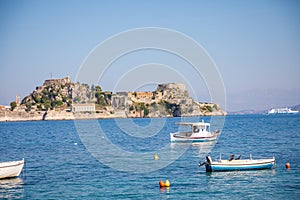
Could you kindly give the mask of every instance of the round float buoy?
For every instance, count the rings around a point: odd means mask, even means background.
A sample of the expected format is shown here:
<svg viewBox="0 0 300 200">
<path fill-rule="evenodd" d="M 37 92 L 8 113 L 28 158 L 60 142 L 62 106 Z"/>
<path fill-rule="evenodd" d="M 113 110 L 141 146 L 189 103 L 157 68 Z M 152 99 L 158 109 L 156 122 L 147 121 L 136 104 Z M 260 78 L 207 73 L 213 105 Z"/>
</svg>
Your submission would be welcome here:
<svg viewBox="0 0 300 200">
<path fill-rule="evenodd" d="M 170 187 L 170 183 L 169 180 L 166 180 L 165 185 L 166 187 Z"/>
<path fill-rule="evenodd" d="M 158 154 L 154 154 L 154 160 L 159 160 L 159 158 Z"/>
<path fill-rule="evenodd" d="M 285 165 L 286 169 L 290 169 L 290 163 L 286 163 Z"/>
<path fill-rule="evenodd" d="M 161 180 L 159 182 L 160 187 L 165 187 L 165 183 Z"/>
</svg>

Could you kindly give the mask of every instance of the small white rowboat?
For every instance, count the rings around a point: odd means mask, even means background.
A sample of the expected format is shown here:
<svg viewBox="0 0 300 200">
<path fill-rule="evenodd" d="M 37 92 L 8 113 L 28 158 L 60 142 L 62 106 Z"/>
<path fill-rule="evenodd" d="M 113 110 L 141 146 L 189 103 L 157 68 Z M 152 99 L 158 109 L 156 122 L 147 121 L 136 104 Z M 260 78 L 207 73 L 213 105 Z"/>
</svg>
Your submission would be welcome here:
<svg viewBox="0 0 300 200">
<path fill-rule="evenodd" d="M 0 179 L 7 178 L 15 177 L 19 176 L 23 168 L 25 162 L 24 157 L 23 159 L 19 161 L 1 162 L 0 163 Z"/>
</svg>

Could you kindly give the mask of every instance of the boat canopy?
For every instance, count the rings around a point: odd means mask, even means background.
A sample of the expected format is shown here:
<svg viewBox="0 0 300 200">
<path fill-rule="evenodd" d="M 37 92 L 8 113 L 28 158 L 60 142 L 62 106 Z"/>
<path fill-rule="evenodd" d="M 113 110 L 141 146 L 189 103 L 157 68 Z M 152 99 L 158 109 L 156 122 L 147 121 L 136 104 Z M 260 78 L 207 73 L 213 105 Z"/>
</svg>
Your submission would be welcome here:
<svg viewBox="0 0 300 200">
<path fill-rule="evenodd" d="M 174 123 L 181 126 L 195 126 L 199 127 L 203 126 L 208 127 L 210 126 L 210 123 L 206 123 L 202 121 L 203 122 L 182 122 Z"/>
<path fill-rule="evenodd" d="M 193 133 L 197 133 L 201 130 L 202 131 L 206 130 L 208 133 L 210 130 L 210 123 L 205 123 L 202 119 L 202 122 L 184 122 L 174 123 L 181 126 L 191 126 L 192 130 Z"/>
</svg>

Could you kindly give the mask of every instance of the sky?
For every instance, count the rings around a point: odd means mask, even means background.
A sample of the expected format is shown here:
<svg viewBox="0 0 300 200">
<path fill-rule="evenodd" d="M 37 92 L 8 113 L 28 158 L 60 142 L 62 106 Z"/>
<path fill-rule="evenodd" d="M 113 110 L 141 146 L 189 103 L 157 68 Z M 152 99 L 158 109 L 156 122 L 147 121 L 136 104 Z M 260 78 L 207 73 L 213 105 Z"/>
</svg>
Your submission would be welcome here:
<svg viewBox="0 0 300 200">
<path fill-rule="evenodd" d="M 66 77 L 68 74 L 74 82 L 82 64 L 94 48 L 112 36 L 129 30 L 146 27 L 158 27 L 177 31 L 191 38 L 201 45 L 216 65 L 222 79 L 226 93 L 226 111 L 269 109 L 273 107 L 290 106 L 300 104 L 300 11 L 300 2 L 291 0 L 213 1 L 156 1 L 118 1 L 114 0 L 100 1 L 77 1 L 65 0 L 61 1 L 13 0 L 0 0 L 0 105 L 9 105 L 19 93 L 22 99 L 38 86 L 42 85 L 45 79 Z M 99 82 L 103 90 L 115 90 L 117 77 L 121 77 L 132 67 L 149 63 L 159 63 L 175 69 L 187 80 L 192 80 L 197 78 L 184 61 L 169 53 L 150 50 L 143 50 L 123 57 L 116 61 L 108 71 L 107 77 Z M 199 84 L 192 84 L 195 98 L 200 101 L 210 101 L 210 94 L 205 85 L 205 81 L 201 80 Z M 182 80 L 171 75 L 166 75 L 165 82 L 176 82 Z M 132 90 L 124 85 L 119 90 Z M 136 89 L 144 89 L 137 84 Z M 152 67 L 146 66 L 147 70 Z"/>
</svg>

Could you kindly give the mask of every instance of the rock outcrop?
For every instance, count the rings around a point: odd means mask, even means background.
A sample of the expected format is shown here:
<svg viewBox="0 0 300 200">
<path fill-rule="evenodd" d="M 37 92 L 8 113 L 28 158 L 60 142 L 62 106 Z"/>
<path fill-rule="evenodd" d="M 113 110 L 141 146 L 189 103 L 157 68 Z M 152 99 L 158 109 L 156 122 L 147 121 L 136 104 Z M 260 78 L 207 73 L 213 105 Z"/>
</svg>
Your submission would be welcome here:
<svg viewBox="0 0 300 200">
<path fill-rule="evenodd" d="M 169 117 L 192 116 L 203 116 L 222 115 L 226 115 L 226 112 L 221 109 L 218 104 L 210 103 L 200 103 L 193 100 L 189 95 L 184 84 L 167 83 L 169 84 L 159 84 L 156 90 L 152 92 L 139 92 L 129 93 L 127 102 L 129 110 L 125 110 L 127 117 Z"/>
</svg>

